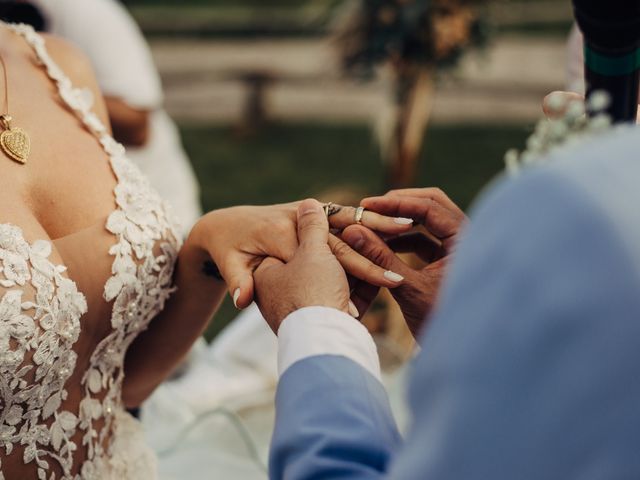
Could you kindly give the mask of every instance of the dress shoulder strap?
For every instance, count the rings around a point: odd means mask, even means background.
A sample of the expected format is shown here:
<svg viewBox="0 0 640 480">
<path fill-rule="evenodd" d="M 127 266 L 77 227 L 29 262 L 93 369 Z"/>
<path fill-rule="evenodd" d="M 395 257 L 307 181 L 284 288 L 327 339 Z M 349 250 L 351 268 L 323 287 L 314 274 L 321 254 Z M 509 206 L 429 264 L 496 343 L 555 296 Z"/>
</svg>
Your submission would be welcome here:
<svg viewBox="0 0 640 480">
<path fill-rule="evenodd" d="M 105 150 L 111 156 L 124 153 L 124 148 L 113 139 L 100 119 L 93 110 L 94 100 L 93 93 L 87 88 L 76 88 L 68 77 L 55 61 L 49 55 L 44 38 L 29 25 L 23 24 L 5 24 L 8 28 L 25 39 L 28 45 L 32 47 L 38 61 L 57 88 L 62 101 L 75 113 L 85 127 L 98 139 Z"/>
</svg>

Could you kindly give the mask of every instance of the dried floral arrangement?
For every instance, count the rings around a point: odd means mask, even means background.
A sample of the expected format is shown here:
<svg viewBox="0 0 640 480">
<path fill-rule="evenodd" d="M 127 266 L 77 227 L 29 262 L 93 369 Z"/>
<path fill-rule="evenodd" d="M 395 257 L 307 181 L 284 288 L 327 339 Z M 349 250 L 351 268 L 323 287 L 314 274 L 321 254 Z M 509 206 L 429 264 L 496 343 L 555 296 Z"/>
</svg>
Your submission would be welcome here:
<svg viewBox="0 0 640 480">
<path fill-rule="evenodd" d="M 363 79 L 372 79 L 378 70 L 391 74 L 385 77 L 391 80 L 389 93 L 394 105 L 379 115 L 376 131 L 383 158 L 387 166 L 387 186 L 394 188 L 407 186 L 414 183 L 419 153 L 433 106 L 436 86 L 435 81 L 439 73 L 455 65 L 463 53 L 470 48 L 483 45 L 487 36 L 481 17 L 474 5 L 481 2 L 477 0 L 354 0 L 351 5 L 356 7 L 346 14 L 347 21 L 337 26 L 335 37 L 343 70 L 352 77 Z"/>
<path fill-rule="evenodd" d="M 364 75 L 372 74 L 375 65 L 388 61 L 399 67 L 415 64 L 440 67 L 454 65 L 466 48 L 483 44 L 486 38 L 486 32 L 480 17 L 473 5 L 478 0 L 361 0 L 349 21 L 341 30 L 338 37 L 343 65 L 348 72 Z"/>
</svg>

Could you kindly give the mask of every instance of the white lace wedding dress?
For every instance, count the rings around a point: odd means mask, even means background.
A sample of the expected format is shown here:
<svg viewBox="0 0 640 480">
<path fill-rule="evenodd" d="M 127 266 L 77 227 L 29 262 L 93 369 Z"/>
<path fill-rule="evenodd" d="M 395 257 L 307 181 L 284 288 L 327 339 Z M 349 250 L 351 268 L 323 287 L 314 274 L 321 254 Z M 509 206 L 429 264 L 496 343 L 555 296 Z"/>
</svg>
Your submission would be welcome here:
<svg viewBox="0 0 640 480">
<path fill-rule="evenodd" d="M 114 141 L 91 109 L 92 101 L 84 90 L 74 88 L 68 78 L 48 55 L 43 39 L 28 26 L 11 24 L 11 29 L 27 41 L 47 74 L 56 85 L 62 100 L 97 138 L 107 154 L 117 182 L 114 192 L 117 207 L 108 218 L 106 229 L 113 234 L 114 241 L 108 253 L 113 257 L 112 274 L 104 286 L 103 299 L 111 305 L 110 331 L 99 343 L 86 362 L 77 365 L 78 355 L 74 348 L 83 333 L 81 318 L 88 310 L 86 298 L 66 272 L 66 268 L 48 260 L 53 248 L 49 241 L 27 242 L 18 226 L 0 223 L 0 293 L 0 357 L 0 479 L 9 479 L 6 469 L 11 466 L 14 476 L 18 464 L 21 479 L 151 479 L 155 477 L 155 457 L 145 443 L 140 424 L 123 409 L 121 400 L 124 355 L 133 340 L 162 309 L 172 290 L 172 276 L 179 243 L 175 228 L 161 200 L 138 170 L 126 157 L 123 147 Z"/>
</svg>

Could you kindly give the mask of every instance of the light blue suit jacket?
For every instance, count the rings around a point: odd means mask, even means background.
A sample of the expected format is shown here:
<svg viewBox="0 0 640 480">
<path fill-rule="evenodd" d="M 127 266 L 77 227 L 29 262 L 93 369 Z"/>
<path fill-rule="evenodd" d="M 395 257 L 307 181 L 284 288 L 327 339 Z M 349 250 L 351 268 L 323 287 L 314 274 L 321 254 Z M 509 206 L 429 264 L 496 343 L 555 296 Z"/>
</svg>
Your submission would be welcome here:
<svg viewBox="0 0 640 480">
<path fill-rule="evenodd" d="M 277 394 L 277 418 L 270 459 L 270 475 L 273 480 L 385 479 L 408 480 L 607 480 L 640 479 L 640 132 L 622 132 L 557 155 L 550 166 L 529 171 L 516 180 L 503 180 L 482 200 L 460 245 L 438 309 L 421 342 L 422 350 L 413 367 L 409 396 L 413 419 L 406 441 L 400 441 L 382 385 L 357 363 L 340 356 L 316 356 L 297 362 L 282 375 Z"/>
</svg>

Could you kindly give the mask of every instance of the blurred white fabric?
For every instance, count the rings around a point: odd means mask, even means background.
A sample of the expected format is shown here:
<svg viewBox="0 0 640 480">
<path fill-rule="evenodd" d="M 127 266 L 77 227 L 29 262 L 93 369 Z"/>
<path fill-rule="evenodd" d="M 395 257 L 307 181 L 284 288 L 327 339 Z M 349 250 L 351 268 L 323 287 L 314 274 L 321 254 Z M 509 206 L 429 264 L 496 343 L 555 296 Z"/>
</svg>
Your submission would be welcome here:
<svg viewBox="0 0 640 480">
<path fill-rule="evenodd" d="M 163 198 L 171 205 L 186 234 L 201 215 L 198 183 L 190 163 L 182 146 L 176 126 L 163 109 L 163 98 L 161 82 L 148 45 L 137 25 L 124 7 L 116 0 L 30 0 L 40 9 L 46 20 L 48 31 L 77 45 L 88 57 L 95 71 L 98 82 L 104 95 L 121 99 L 132 108 L 150 111 L 150 139 L 143 148 L 128 148 L 128 156 L 137 163 Z"/>
<path fill-rule="evenodd" d="M 248 480 L 265 480 L 269 445 L 274 422 L 274 398 L 277 381 L 277 340 L 254 304 L 242 313 L 208 346 L 203 341 L 194 349 L 187 369 L 181 377 L 162 384 L 144 405 L 141 418 L 149 442 L 158 455 L 159 461 L 158 467 L 160 480 L 198 480 L 205 478 Z M 406 369 L 402 368 L 383 375 L 383 382 L 389 392 L 391 405 L 401 430 L 405 430 L 410 423 L 405 402 Z"/>
<path fill-rule="evenodd" d="M 256 307 L 250 306 L 208 346 L 203 341 L 193 351 L 189 367 L 182 377 L 163 383 L 145 404 L 142 410 L 142 420 L 149 442 L 159 456 L 159 478 L 163 480 L 176 479 L 185 480 L 206 478 L 266 479 L 265 469 L 269 441 L 273 424 L 273 400 L 277 378 L 277 341 Z"/>
</svg>

